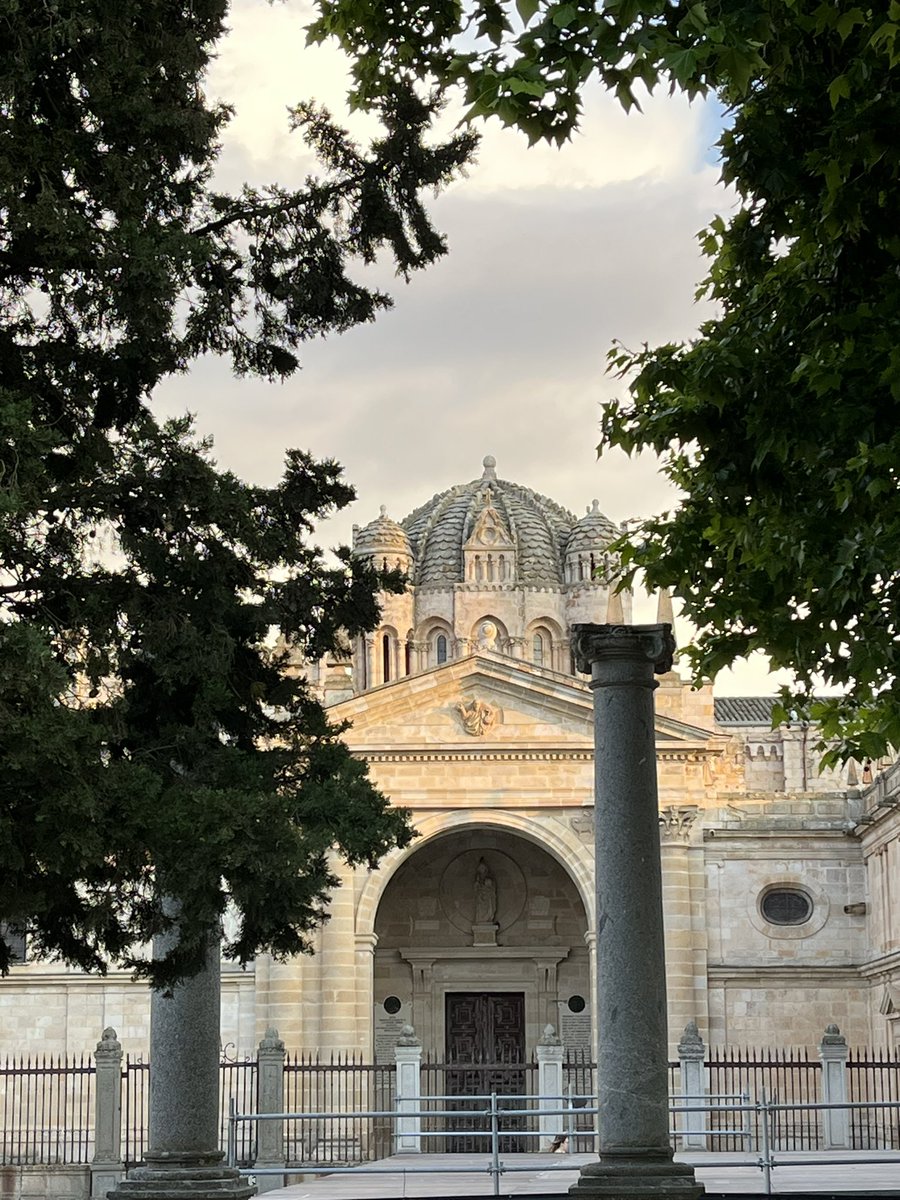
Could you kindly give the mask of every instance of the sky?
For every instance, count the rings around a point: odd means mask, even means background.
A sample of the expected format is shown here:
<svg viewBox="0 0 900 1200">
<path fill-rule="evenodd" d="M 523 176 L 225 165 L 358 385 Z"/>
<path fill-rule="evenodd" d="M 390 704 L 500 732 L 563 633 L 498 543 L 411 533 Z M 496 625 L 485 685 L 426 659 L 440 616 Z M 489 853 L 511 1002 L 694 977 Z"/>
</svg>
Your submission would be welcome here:
<svg viewBox="0 0 900 1200">
<path fill-rule="evenodd" d="M 371 324 L 305 348 L 300 372 L 284 384 L 232 378 L 227 363 L 208 358 L 160 389 L 156 400 L 161 413 L 195 412 L 199 431 L 214 436 L 216 460 L 250 480 L 269 484 L 278 478 L 287 446 L 339 461 L 358 494 L 357 503 L 318 531 L 324 546 L 350 541 L 351 526 L 373 520 L 383 503 L 398 521 L 439 490 L 480 477 L 485 454 L 496 457 L 498 475 L 548 496 L 580 516 L 595 498 L 615 522 L 671 508 L 677 498 L 649 455 L 632 461 L 616 450 L 597 458 L 600 405 L 622 391 L 620 382 L 606 374 L 606 354 L 615 339 L 631 348 L 689 338 L 711 310 L 693 299 L 705 267 L 695 237 L 716 212 L 727 212 L 734 202 L 719 183 L 713 149 L 722 115 L 712 106 L 666 95 L 645 98 L 642 113 L 626 114 L 598 89 L 588 94 L 581 130 L 565 148 L 528 147 L 521 134 L 485 125 L 477 164 L 429 204 L 435 224 L 449 239 L 449 255 L 405 283 L 376 268 L 375 282 L 392 292 L 395 307 Z M 223 140 L 218 182 L 299 185 L 315 166 L 298 135 L 289 133 L 286 109 L 304 98 L 323 102 L 363 141 L 375 128 L 367 117 L 346 115 L 347 65 L 335 47 L 305 48 L 304 26 L 312 14 L 307 1 L 233 0 L 229 34 L 209 75 L 208 91 L 237 110 Z M 718 693 L 767 693 L 775 687 L 760 661 L 719 678 Z M 636 602 L 635 620 L 655 620 L 654 604 Z"/>
</svg>

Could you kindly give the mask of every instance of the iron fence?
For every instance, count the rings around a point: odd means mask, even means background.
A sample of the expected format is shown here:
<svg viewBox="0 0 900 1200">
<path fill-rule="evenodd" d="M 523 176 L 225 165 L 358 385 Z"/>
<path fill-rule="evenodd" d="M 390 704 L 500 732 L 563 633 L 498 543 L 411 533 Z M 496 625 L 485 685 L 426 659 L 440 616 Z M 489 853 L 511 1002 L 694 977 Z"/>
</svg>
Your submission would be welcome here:
<svg viewBox="0 0 900 1200">
<path fill-rule="evenodd" d="M 707 1062 L 710 1095 L 735 1098 L 767 1096 L 773 1105 L 815 1104 L 821 1096 L 821 1063 L 804 1049 L 785 1049 L 770 1051 L 748 1048 L 725 1047 L 711 1050 Z M 770 1114 L 771 1126 L 768 1132 L 774 1150 L 814 1150 L 822 1147 L 821 1121 L 817 1112 L 810 1109 L 774 1110 Z M 727 1128 L 736 1125 L 730 1112 L 711 1114 L 710 1129 L 721 1133 L 715 1139 L 715 1148 L 725 1151 L 746 1149 L 748 1137 L 761 1139 L 761 1130 L 748 1128 L 749 1122 L 729 1133 Z"/>
<path fill-rule="evenodd" d="M 93 1151 L 93 1089 L 95 1069 L 91 1060 L 83 1057 L 66 1062 L 60 1057 L 29 1058 L 8 1060 L 0 1071 L 0 1162 L 4 1165 L 58 1164 L 82 1164 L 90 1161 Z"/>
<path fill-rule="evenodd" d="M 364 1062 L 361 1056 L 350 1053 L 333 1055 L 325 1062 L 317 1056 L 287 1056 L 284 1069 L 284 1103 L 286 1112 L 319 1112 L 348 1113 L 363 1111 L 388 1111 L 393 1108 L 396 1090 L 396 1069 L 394 1064 L 372 1064 Z M 349 1115 L 328 1120 L 285 1121 L 284 1143 L 287 1162 L 332 1165 L 365 1161 L 385 1157 L 392 1152 L 392 1123 L 386 1119 L 367 1121 Z"/>
<path fill-rule="evenodd" d="M 149 1088 L 150 1066 L 140 1058 L 125 1057 L 122 1071 L 122 1156 L 127 1170 L 141 1162 L 148 1144 L 149 1128 Z M 255 1060 L 235 1061 L 227 1060 L 220 1063 L 219 1110 L 219 1145 L 224 1151 L 227 1143 L 229 1105 L 232 1098 L 242 1112 L 255 1113 L 257 1092 L 257 1064 Z M 251 1124 L 241 1129 L 237 1150 L 240 1166 L 250 1165 L 255 1159 L 255 1129 Z"/>
<path fill-rule="evenodd" d="M 127 1055 L 123 1061 L 121 1102 L 122 1124 L 122 1152 L 126 1169 L 130 1169 L 142 1160 L 147 1138 L 149 1114 L 149 1065 L 140 1058 L 134 1059 Z"/>
<path fill-rule="evenodd" d="M 393 1123 L 386 1116 L 365 1120 L 352 1115 L 359 1112 L 390 1113 L 396 1106 L 396 1066 L 367 1063 L 351 1053 L 323 1061 L 317 1057 L 289 1056 L 284 1065 L 284 1107 L 290 1113 L 339 1113 L 336 1118 L 285 1121 L 285 1146 L 288 1162 L 336 1165 L 384 1158 L 393 1151 Z M 752 1102 L 767 1095 L 768 1137 L 774 1150 L 821 1150 L 824 1140 L 821 1113 L 812 1107 L 821 1097 L 821 1064 L 803 1050 L 764 1051 L 731 1047 L 711 1050 L 707 1058 L 710 1150 L 741 1151 L 762 1141 L 761 1112 Z M 29 1057 L 0 1064 L 0 1164 L 85 1164 L 93 1154 L 95 1068 L 90 1058 Z M 495 1094 L 533 1098 L 539 1092 L 536 1062 L 489 1064 L 424 1060 L 422 1064 L 423 1151 L 481 1151 L 488 1129 L 473 1096 Z M 900 1150 L 900 1054 L 896 1051 L 851 1050 L 846 1069 L 851 1147 L 855 1150 Z M 139 1059 L 125 1058 L 122 1073 L 122 1147 L 126 1168 L 139 1164 L 147 1147 L 149 1104 L 149 1065 Z M 563 1062 L 563 1091 L 571 1108 L 572 1151 L 593 1152 L 595 1133 L 589 1098 L 596 1094 L 596 1066 L 587 1052 L 569 1051 Z M 222 1062 L 220 1077 L 220 1145 L 226 1148 L 229 1102 L 245 1115 L 257 1112 L 257 1062 Z M 523 1132 L 527 1121 L 523 1117 L 504 1119 L 503 1152 L 533 1149 Z M 234 1151 L 240 1166 L 251 1166 L 256 1157 L 255 1123 L 244 1123 Z M 679 1064 L 669 1063 L 670 1096 L 680 1099 Z M 536 1101 L 524 1098 L 518 1107 L 531 1111 Z M 431 1136 L 453 1129 L 455 1140 Z M 676 1131 L 691 1126 L 676 1116 Z"/>
<path fill-rule="evenodd" d="M 592 1104 L 597 1091 L 597 1070 L 589 1051 L 579 1050 L 567 1050 L 564 1057 L 562 1074 L 563 1094 L 567 1097 L 573 1113 L 569 1120 L 569 1149 L 573 1152 L 591 1152 L 595 1149 L 596 1136 L 594 1118 L 584 1110 Z"/>
<path fill-rule="evenodd" d="M 848 1099 L 853 1103 L 900 1101 L 900 1050 L 883 1050 L 879 1051 L 851 1049 L 848 1054 L 847 1071 Z M 900 1111 L 896 1108 L 867 1107 L 851 1110 L 851 1147 L 859 1149 L 900 1149 Z"/>
</svg>

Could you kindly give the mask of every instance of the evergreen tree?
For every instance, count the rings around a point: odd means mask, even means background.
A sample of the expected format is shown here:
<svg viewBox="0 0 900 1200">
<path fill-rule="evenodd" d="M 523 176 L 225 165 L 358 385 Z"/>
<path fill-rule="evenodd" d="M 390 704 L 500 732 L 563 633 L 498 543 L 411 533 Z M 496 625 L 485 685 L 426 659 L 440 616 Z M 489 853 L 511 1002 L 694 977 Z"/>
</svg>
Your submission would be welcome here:
<svg viewBox="0 0 900 1200">
<path fill-rule="evenodd" d="M 403 276 L 445 252 L 420 201 L 420 191 L 443 185 L 473 150 L 470 134 L 426 147 L 430 107 L 399 86 L 382 103 L 383 134 L 364 152 L 313 105 L 298 105 L 291 120 L 318 153 L 323 172 L 296 191 L 270 184 L 227 195 L 215 189 L 213 170 L 229 108 L 207 101 L 203 72 L 225 27 L 226 0 L 54 0 L 44 5 L 0 0 L 0 842 L 0 920 L 26 930 L 32 947 L 96 971 L 117 960 L 165 986 L 201 966 L 207 938 L 231 903 L 238 929 L 224 951 L 243 962 L 264 948 L 280 956 L 303 950 L 336 882 L 327 865 L 331 846 L 352 863 L 370 862 L 411 836 L 406 820 L 374 787 L 306 686 L 271 648 L 276 627 L 288 645 L 316 657 L 377 622 L 376 575 L 347 556 L 331 569 L 308 540 L 315 522 L 352 498 L 335 465 L 292 450 L 278 487 L 255 488 L 218 469 L 186 420 L 160 426 L 149 406 L 154 386 L 204 353 L 228 354 L 237 372 L 284 378 L 297 369 L 302 342 L 373 318 L 391 300 L 353 278 L 354 266 L 389 251 Z M 140 946 L 168 926 L 163 897 L 181 901 L 179 948 L 159 964 L 142 961 Z M 9 948 L 0 938 L 0 970 L 9 969 Z"/>
</svg>

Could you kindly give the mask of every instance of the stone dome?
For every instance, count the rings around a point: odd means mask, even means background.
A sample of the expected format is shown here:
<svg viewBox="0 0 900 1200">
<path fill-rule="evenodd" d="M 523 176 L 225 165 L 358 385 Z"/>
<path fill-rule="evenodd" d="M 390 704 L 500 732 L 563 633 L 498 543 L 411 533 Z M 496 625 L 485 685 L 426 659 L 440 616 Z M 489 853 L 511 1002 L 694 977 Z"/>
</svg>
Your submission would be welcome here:
<svg viewBox="0 0 900 1200">
<path fill-rule="evenodd" d="M 495 460 L 489 455 L 483 461 L 483 476 L 468 483 L 458 485 L 434 496 L 402 521 L 416 561 L 414 583 L 423 588 L 444 588 L 466 580 L 465 554 L 474 537 L 485 536 L 485 527 L 499 546 L 510 545 L 515 562 L 514 574 L 505 580 L 520 586 L 557 589 L 564 585 L 564 560 L 567 542 L 577 519 L 574 515 L 553 501 L 522 486 L 496 477 Z"/>
<path fill-rule="evenodd" d="M 599 501 L 595 499 L 584 516 L 579 519 L 571 530 L 566 546 L 567 553 L 587 552 L 606 549 L 615 539 L 621 535 L 621 531 L 612 520 L 599 510 Z"/>
<path fill-rule="evenodd" d="M 387 560 L 387 567 L 397 566 L 408 571 L 412 561 L 412 550 L 409 538 L 401 525 L 387 516 L 386 506 L 382 505 L 379 517 L 361 528 L 354 526 L 352 550 L 356 556 Z"/>
<path fill-rule="evenodd" d="M 584 516 L 579 519 L 572 529 L 566 545 L 565 558 L 566 581 L 571 584 L 608 584 L 610 575 L 611 565 L 608 547 L 622 532 L 599 508 L 599 502 L 595 499 Z"/>
</svg>

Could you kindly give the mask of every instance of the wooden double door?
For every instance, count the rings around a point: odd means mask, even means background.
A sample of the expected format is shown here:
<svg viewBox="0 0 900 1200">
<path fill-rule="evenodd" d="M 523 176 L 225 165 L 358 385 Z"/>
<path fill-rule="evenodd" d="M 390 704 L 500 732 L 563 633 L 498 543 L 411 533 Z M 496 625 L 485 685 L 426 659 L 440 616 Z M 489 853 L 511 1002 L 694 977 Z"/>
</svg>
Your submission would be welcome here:
<svg viewBox="0 0 900 1200">
<path fill-rule="evenodd" d="M 525 1059 L 525 1010 L 524 993 L 512 992 L 447 993 L 445 1005 L 446 1055 L 446 1089 L 449 1109 L 460 1114 L 449 1119 L 457 1134 L 446 1140 L 446 1150 L 456 1152 L 484 1152 L 490 1149 L 490 1139 L 483 1136 L 483 1131 L 490 1131 L 490 1118 L 483 1115 L 490 1102 L 476 1097 L 525 1095 L 528 1069 Z M 507 1118 L 500 1121 L 502 1152 L 528 1150 L 527 1139 L 513 1136 L 513 1130 L 524 1127 L 524 1118 Z M 499 1101 L 500 1107 L 522 1107 L 521 1102 Z M 479 1115 L 464 1115 L 480 1109 Z"/>
</svg>

